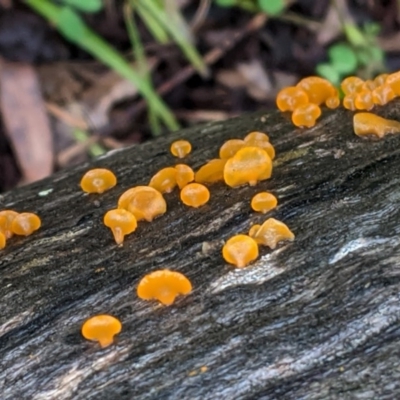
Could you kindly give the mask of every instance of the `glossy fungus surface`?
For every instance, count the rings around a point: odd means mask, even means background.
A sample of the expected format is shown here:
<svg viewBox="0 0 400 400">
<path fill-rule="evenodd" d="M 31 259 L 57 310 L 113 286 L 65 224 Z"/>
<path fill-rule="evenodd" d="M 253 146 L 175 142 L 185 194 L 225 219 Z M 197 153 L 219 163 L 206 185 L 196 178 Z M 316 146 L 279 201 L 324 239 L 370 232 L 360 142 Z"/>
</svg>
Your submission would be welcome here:
<svg viewBox="0 0 400 400">
<path fill-rule="evenodd" d="M 390 74 L 384 73 L 377 75 L 374 79 L 375 88 L 386 84 L 387 79 L 389 75 Z"/>
<path fill-rule="evenodd" d="M 251 207 L 254 211 L 263 213 L 267 213 L 269 211 L 273 209 L 277 206 L 277 199 L 273 194 L 266 192 L 261 192 L 253 196 L 253 197 L 251 201 Z"/>
<path fill-rule="evenodd" d="M 325 104 L 328 108 L 332 109 L 336 109 L 340 105 L 340 101 L 339 97 L 335 95 L 336 96 L 329 97 L 326 99 Z"/>
<path fill-rule="evenodd" d="M 255 224 L 251 226 L 249 230 L 249 234 L 248 235 L 253 238 L 255 237 L 258 231 L 261 227 L 261 225 L 259 224 Z"/>
<path fill-rule="evenodd" d="M 275 249 L 278 243 L 286 240 L 290 241 L 294 240 L 294 234 L 290 230 L 284 223 L 273 218 L 269 218 L 260 227 L 257 232 L 254 232 L 254 238 L 258 244 L 264 245 L 270 247 L 271 249 Z"/>
<path fill-rule="evenodd" d="M 354 111 L 356 110 L 355 101 L 355 100 L 357 93 L 352 93 L 345 95 L 343 99 L 343 107 L 349 110 Z"/>
<path fill-rule="evenodd" d="M 189 183 L 193 181 L 194 179 L 194 173 L 193 169 L 189 166 L 185 164 L 176 164 L 175 168 L 177 172 L 176 177 L 176 182 L 179 188 L 181 189 Z"/>
<path fill-rule="evenodd" d="M 112 344 L 114 339 L 115 335 L 121 332 L 122 326 L 121 322 L 116 318 L 110 315 L 103 314 L 105 315 L 97 315 L 90 318 L 86 320 L 82 326 L 81 330 L 82 336 L 86 339 L 99 342 L 100 346 L 104 348 Z"/>
<path fill-rule="evenodd" d="M 245 144 L 244 140 L 238 139 L 231 139 L 227 141 L 220 147 L 219 153 L 219 157 L 222 159 L 228 159 L 234 156 L 237 152 L 239 150 L 245 146 Z"/>
<path fill-rule="evenodd" d="M 368 136 L 373 135 L 379 138 L 383 138 L 387 134 L 400 133 L 400 121 L 386 119 L 372 113 L 368 113 L 364 112 L 355 114 L 353 118 L 353 125 L 355 134 L 359 136 Z"/>
<path fill-rule="evenodd" d="M 244 141 L 246 146 L 249 147 L 257 147 L 261 148 L 267 152 L 271 159 L 272 161 L 275 157 L 275 150 L 271 143 L 269 141 L 269 137 L 265 134 L 261 132 L 251 132 L 245 137 Z"/>
<path fill-rule="evenodd" d="M 377 87 L 372 91 L 372 96 L 374 104 L 380 105 L 384 105 L 386 104 L 395 98 L 395 95 L 392 88 L 390 86 L 386 85 L 382 85 Z"/>
<path fill-rule="evenodd" d="M 355 76 L 351 76 L 346 78 L 342 81 L 340 86 L 345 95 L 352 94 L 358 92 L 362 87 L 364 83 L 364 81 L 360 78 Z"/>
<path fill-rule="evenodd" d="M 224 180 L 227 185 L 231 187 L 235 187 L 243 185 L 247 183 L 253 186 L 257 184 L 257 182 L 270 178 L 272 173 L 272 160 L 265 150 L 257 147 L 245 147 L 238 151 L 235 156 L 226 161 L 224 172 Z"/>
<path fill-rule="evenodd" d="M 173 304 L 178 295 L 188 295 L 192 290 L 192 285 L 189 279 L 181 273 L 172 271 L 167 269 L 155 271 L 145 276 L 140 282 L 137 288 L 137 293 L 138 297 L 144 300 L 157 300 L 166 306 Z"/>
<path fill-rule="evenodd" d="M 153 176 L 150 181 L 149 186 L 157 190 L 161 193 L 169 193 L 173 191 L 177 184 L 177 172 L 176 168 L 172 167 L 167 167 L 162 169 Z"/>
<path fill-rule="evenodd" d="M 18 214 L 19 213 L 12 210 L 2 210 L 4 211 L 0 211 L 0 231 L 5 235 L 6 239 L 12 238 L 13 234 L 11 227 L 13 221 Z"/>
<path fill-rule="evenodd" d="M 185 205 L 196 208 L 201 206 L 205 204 L 209 201 L 210 197 L 210 193 L 208 189 L 203 185 L 199 183 L 190 183 L 184 187 L 181 191 L 180 196 L 181 200 Z"/>
<path fill-rule="evenodd" d="M 244 235 L 240 234 L 232 237 L 227 241 L 223 247 L 222 251 L 223 257 L 225 261 L 236 266 L 236 267 L 241 268 L 245 267 L 253 261 L 257 259 L 259 253 L 258 250 L 258 245 L 256 241 L 248 235 Z"/>
<path fill-rule="evenodd" d="M 224 180 L 224 168 L 228 159 L 213 159 L 208 162 L 199 169 L 195 174 L 195 181 L 199 183 L 213 183 Z"/>
<path fill-rule="evenodd" d="M 385 84 L 390 86 L 397 97 L 398 96 L 400 95 L 400 71 L 399 71 L 391 74 L 390 74 L 386 77 Z"/>
<path fill-rule="evenodd" d="M 312 76 L 302 79 L 296 86 L 302 89 L 307 95 L 310 103 L 314 104 L 319 105 L 323 104 L 328 98 L 336 95 L 336 90 L 330 82 L 323 78 L 316 76 Z"/>
<path fill-rule="evenodd" d="M 374 107 L 374 103 L 371 90 L 362 89 L 364 90 L 362 90 L 356 94 L 355 98 L 354 103 L 355 108 L 359 110 L 370 110 Z"/>
<path fill-rule="evenodd" d="M 115 242 L 119 245 L 123 243 L 125 235 L 127 235 L 135 231 L 137 227 L 137 221 L 134 215 L 130 212 L 124 209 L 112 209 L 107 212 L 104 216 L 104 225 L 110 228 L 113 234 Z"/>
<path fill-rule="evenodd" d="M 253 131 L 251 132 L 250 132 L 245 136 L 244 141 L 249 144 L 252 143 L 262 142 L 269 141 L 269 137 L 266 133 L 258 131 Z"/>
<path fill-rule="evenodd" d="M 117 181 L 116 177 L 113 172 L 107 169 L 98 168 L 87 171 L 82 178 L 80 184 L 83 191 L 89 193 L 98 193 L 100 194 L 110 189 L 116 185 Z"/>
<path fill-rule="evenodd" d="M 23 236 L 27 236 L 31 234 L 35 231 L 39 229 L 41 225 L 41 220 L 36 214 L 32 213 L 19 213 L 13 220 L 11 225 L 11 229 L 14 234 Z"/>
<path fill-rule="evenodd" d="M 292 114 L 292 121 L 295 126 L 300 127 L 305 127 L 309 128 L 314 126 L 317 120 L 321 114 L 321 110 L 319 106 L 315 104 L 311 103 L 304 106 L 299 107 L 294 110 Z"/>
<path fill-rule="evenodd" d="M 301 88 L 295 86 L 291 86 L 282 89 L 278 94 L 276 99 L 276 103 L 279 110 L 283 112 L 286 111 L 292 111 L 297 107 L 305 105 L 309 103 L 309 99 L 307 93 Z"/>
<path fill-rule="evenodd" d="M 192 148 L 191 143 L 185 140 L 179 140 L 172 143 L 171 146 L 170 150 L 171 152 L 175 157 L 182 158 L 186 157 L 191 152 Z"/>
<path fill-rule="evenodd" d="M 6 238 L 5 234 L 0 231 L 0 250 L 4 248 L 5 248 L 6 244 Z"/>
</svg>

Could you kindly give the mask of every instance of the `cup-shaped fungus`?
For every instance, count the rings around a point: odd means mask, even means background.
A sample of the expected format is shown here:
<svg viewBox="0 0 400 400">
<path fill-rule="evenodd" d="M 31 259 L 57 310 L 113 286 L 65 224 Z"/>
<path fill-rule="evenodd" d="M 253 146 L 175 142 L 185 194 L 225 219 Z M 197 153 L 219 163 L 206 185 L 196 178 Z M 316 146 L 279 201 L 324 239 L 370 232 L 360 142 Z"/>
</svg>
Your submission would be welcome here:
<svg viewBox="0 0 400 400">
<path fill-rule="evenodd" d="M 256 241 L 248 235 L 244 235 L 240 234 L 232 237 L 227 241 L 223 247 L 222 251 L 223 257 L 227 262 L 234 265 L 239 268 L 245 267 L 257 258 L 259 253 L 258 250 L 258 245 Z"/>
<path fill-rule="evenodd" d="M 326 99 L 325 104 L 328 108 L 332 109 L 336 109 L 340 104 L 340 99 L 338 95 L 334 95 L 336 96 L 332 96 Z"/>
<path fill-rule="evenodd" d="M 321 114 L 321 110 L 319 106 L 313 103 L 308 104 L 297 108 L 293 111 L 291 119 L 294 125 L 298 127 L 305 127 L 309 128 L 314 126 L 317 120 Z"/>
<path fill-rule="evenodd" d="M 362 87 L 365 81 L 358 77 L 354 76 L 351 76 L 346 78 L 342 81 L 340 86 L 345 95 L 353 94 L 358 92 Z"/>
<path fill-rule="evenodd" d="M 359 136 L 363 136 L 374 135 L 379 138 L 383 138 L 387 134 L 396 133 L 400 133 L 400 121 L 386 119 L 372 113 L 368 113 L 364 112 L 355 114 L 353 118 L 353 125 L 355 134 Z"/>
<path fill-rule="evenodd" d="M 166 270 L 157 270 L 145 276 L 140 282 L 137 288 L 137 293 L 138 297 L 144 300 L 157 300 L 163 304 L 168 306 L 174 303 L 175 299 L 178 295 L 188 295 L 192 290 L 192 285 L 188 278 L 183 275 L 183 274 L 165 269 Z"/>
<path fill-rule="evenodd" d="M 375 88 L 376 88 L 380 86 L 385 85 L 389 74 L 385 73 L 383 73 L 378 75 L 374 78 Z"/>
<path fill-rule="evenodd" d="M 386 79 L 385 84 L 389 85 L 392 89 L 396 96 L 399 96 L 400 94 L 400 71 L 398 71 L 388 75 Z"/>
<path fill-rule="evenodd" d="M 5 248 L 6 244 L 6 238 L 5 234 L 0 231 L 0 250 L 4 248 Z"/>
<path fill-rule="evenodd" d="M 121 332 L 122 326 L 121 322 L 116 318 L 110 315 L 103 314 L 105 315 L 97 315 L 90 318 L 86 320 L 82 326 L 81 330 L 82 336 L 86 339 L 99 342 L 100 346 L 104 348 L 112 344 L 115 335 Z"/>
<path fill-rule="evenodd" d="M 343 107 L 349 110 L 354 111 L 356 110 L 355 101 L 357 94 L 358 93 L 350 93 L 346 95 L 345 95 L 343 99 Z"/>
<path fill-rule="evenodd" d="M 228 159 L 213 159 L 201 167 L 195 174 L 195 182 L 202 183 L 212 183 L 224 180 L 224 168 Z"/>
<path fill-rule="evenodd" d="M 289 241 L 294 240 L 294 235 L 286 225 L 280 221 L 273 218 L 269 218 L 264 222 L 258 230 L 253 232 L 252 236 L 258 244 L 264 245 L 269 247 L 274 250 L 279 242 L 288 240 Z"/>
<path fill-rule="evenodd" d="M 127 235 L 135 231 L 137 227 L 137 221 L 134 215 L 130 212 L 124 209 L 112 209 L 107 212 L 104 216 L 104 225 L 110 228 L 113 234 L 116 243 L 119 245 L 123 243 L 125 235 Z"/>
<path fill-rule="evenodd" d="M 100 194 L 110 189 L 116 185 L 117 181 L 116 177 L 111 170 L 100 168 L 88 170 L 82 178 L 80 184 L 83 191 L 89 193 L 98 193 Z"/>
<path fill-rule="evenodd" d="M 249 230 L 249 234 L 248 235 L 253 238 L 255 238 L 256 235 L 258 231 L 261 227 L 261 225 L 259 224 L 255 224 L 251 226 Z"/>
<path fill-rule="evenodd" d="M 256 185 L 258 181 L 261 181 L 270 178 L 272 171 L 272 160 L 266 151 L 257 147 L 245 147 L 238 151 L 235 156 L 227 160 L 224 169 L 224 178 L 225 182 L 228 186 L 235 187 L 248 183 L 252 186 Z"/>
<path fill-rule="evenodd" d="M 193 181 L 194 179 L 194 172 L 192 168 L 185 164 L 176 164 L 175 168 L 177 172 L 176 177 L 176 182 L 179 188 L 181 189 L 189 183 Z"/>
<path fill-rule="evenodd" d="M 269 136 L 266 134 L 262 132 L 256 131 L 251 131 L 253 132 L 249 132 L 245 137 L 244 140 L 247 144 L 252 143 L 260 142 L 269 141 Z"/>
<path fill-rule="evenodd" d="M 205 204 L 209 201 L 210 196 L 210 192 L 204 185 L 197 183 L 190 183 L 184 187 L 181 191 L 180 196 L 181 200 L 185 205 L 190 206 L 196 208 L 201 206 Z"/>
<path fill-rule="evenodd" d="M 23 236 L 27 236 L 31 234 L 35 231 L 39 229 L 41 225 L 41 220 L 36 214 L 32 213 L 19 213 L 13 220 L 11 225 L 11 229 L 14 234 Z"/>
<path fill-rule="evenodd" d="M 266 192 L 260 192 L 253 197 L 251 201 L 251 207 L 254 211 L 263 213 L 267 213 L 269 211 L 273 209 L 277 206 L 277 199 L 273 194 Z"/>
<path fill-rule="evenodd" d="M 370 110 L 374 107 L 374 103 L 372 94 L 373 93 L 369 90 L 364 89 L 357 93 L 355 97 L 354 104 L 357 110 Z"/>
<path fill-rule="evenodd" d="M 383 105 L 387 104 L 390 101 L 395 98 L 395 95 L 391 87 L 387 85 L 382 85 L 375 88 L 372 92 L 372 96 L 374 104 Z"/>
<path fill-rule="evenodd" d="M 244 141 L 246 146 L 249 147 L 257 147 L 261 148 L 267 152 L 271 159 L 272 161 L 275 157 L 275 150 L 271 143 L 269 141 L 269 137 L 265 134 L 261 132 L 251 132 L 245 137 Z"/>
<path fill-rule="evenodd" d="M 173 167 L 167 167 L 162 169 L 153 176 L 150 181 L 149 186 L 157 190 L 161 193 L 168 193 L 172 192 L 175 187 L 177 183 L 177 170 Z"/>
<path fill-rule="evenodd" d="M 0 231 L 5 235 L 6 239 L 12 238 L 13 234 L 11 227 L 13 221 L 18 214 L 19 213 L 12 210 L 2 210 L 4 211 L 0 211 Z"/>
<path fill-rule="evenodd" d="M 239 150 L 245 146 L 245 144 L 244 140 L 238 139 L 231 139 L 227 141 L 220 147 L 219 153 L 219 157 L 222 159 L 228 159 L 234 156 L 237 152 Z"/>
<path fill-rule="evenodd" d="M 172 143 L 171 146 L 170 150 L 172 154 L 176 157 L 180 158 L 184 158 L 186 156 L 191 153 L 192 148 L 191 143 L 185 140 L 179 140 Z"/>
<path fill-rule="evenodd" d="M 312 76 L 302 79 L 296 86 L 302 89 L 307 95 L 309 99 L 309 102 L 314 104 L 319 105 L 323 104 L 328 98 L 333 96 L 336 94 L 336 90 L 334 86 L 330 82 L 323 78 L 316 76 Z"/>
<path fill-rule="evenodd" d="M 278 94 L 276 99 L 276 103 L 279 110 L 283 112 L 286 111 L 292 111 L 297 107 L 305 105 L 309 103 L 309 99 L 307 93 L 299 87 L 291 86 L 282 89 Z"/>
</svg>

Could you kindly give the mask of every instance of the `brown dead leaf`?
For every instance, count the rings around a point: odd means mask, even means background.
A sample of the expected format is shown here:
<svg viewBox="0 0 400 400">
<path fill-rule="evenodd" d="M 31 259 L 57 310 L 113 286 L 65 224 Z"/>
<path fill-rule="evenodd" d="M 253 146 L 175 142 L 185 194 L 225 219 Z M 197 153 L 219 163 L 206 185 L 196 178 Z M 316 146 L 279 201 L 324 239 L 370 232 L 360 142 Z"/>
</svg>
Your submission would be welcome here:
<svg viewBox="0 0 400 400">
<path fill-rule="evenodd" d="M 29 183 L 43 178 L 51 174 L 53 169 L 53 153 L 52 136 L 36 72 L 34 68 L 28 64 L 6 62 L 2 60 L 0 64 L 0 107 L 2 114 L 6 133 L 9 138 L 23 175 L 24 182 Z"/>
</svg>

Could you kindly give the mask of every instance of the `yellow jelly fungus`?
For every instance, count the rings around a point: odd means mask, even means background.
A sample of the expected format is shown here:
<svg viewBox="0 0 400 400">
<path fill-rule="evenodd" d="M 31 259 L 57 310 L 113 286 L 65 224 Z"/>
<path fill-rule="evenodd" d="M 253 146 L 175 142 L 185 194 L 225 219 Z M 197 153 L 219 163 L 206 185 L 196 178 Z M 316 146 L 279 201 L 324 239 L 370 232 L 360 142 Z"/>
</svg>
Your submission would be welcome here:
<svg viewBox="0 0 400 400">
<path fill-rule="evenodd" d="M 289 86 L 282 89 L 278 94 L 276 99 L 276 103 L 279 110 L 283 112 L 288 111 L 292 111 L 298 107 L 309 103 L 309 99 L 307 93 L 301 88 L 293 86 Z"/>
<path fill-rule="evenodd" d="M 90 170 L 82 177 L 80 185 L 83 191 L 89 193 L 102 193 L 110 189 L 116 185 L 117 181 L 116 176 L 111 171 L 106 169 L 99 168 Z"/>
<path fill-rule="evenodd" d="M 213 159 L 201 167 L 195 174 L 195 182 L 202 183 L 212 183 L 224 180 L 224 168 L 226 164 L 227 160 L 225 159 Z"/>
<path fill-rule="evenodd" d="M 398 96 L 400 95 L 400 71 L 397 71 L 397 72 L 390 74 L 386 77 L 386 79 L 385 84 L 390 86 L 397 97 Z"/>
<path fill-rule="evenodd" d="M 223 247 L 222 251 L 223 257 L 225 261 L 236 266 L 236 267 L 241 268 L 246 267 L 248 264 L 257 259 L 259 253 L 257 243 L 254 239 L 249 236 L 240 234 L 232 237 L 227 241 Z"/>
<path fill-rule="evenodd" d="M 125 235 L 127 235 L 135 231 L 137 227 L 137 221 L 134 215 L 128 211 L 124 209 L 112 209 L 107 212 L 104 216 L 104 225 L 110 228 L 113 234 L 116 243 L 119 245 L 123 243 Z"/>
<path fill-rule="evenodd" d="M 13 220 L 11 225 L 11 229 L 14 234 L 23 236 L 27 236 L 31 234 L 35 231 L 39 229 L 41 225 L 41 220 L 36 214 L 32 213 L 19 213 Z"/>
<path fill-rule="evenodd" d="M 309 102 L 318 105 L 325 103 L 328 98 L 333 96 L 336 94 L 336 90 L 330 82 L 323 78 L 316 76 L 311 76 L 303 79 L 295 86 L 298 87 L 305 91 L 309 99 Z"/>
<path fill-rule="evenodd" d="M 248 235 L 253 238 L 255 237 L 258 231 L 261 227 L 261 225 L 259 224 L 255 224 L 251 226 L 249 230 L 249 234 Z"/>
<path fill-rule="evenodd" d="M 345 95 L 343 99 L 343 107 L 349 110 L 354 111 L 356 110 L 355 101 L 355 100 L 357 93 L 350 93 L 346 95 Z"/>
<path fill-rule="evenodd" d="M 253 197 L 251 201 L 251 206 L 253 210 L 257 212 L 266 213 L 271 210 L 275 208 L 277 205 L 277 201 L 276 197 L 272 194 L 267 192 L 260 192 Z"/>
<path fill-rule="evenodd" d="M 86 320 L 82 326 L 81 330 L 82 336 L 86 339 L 99 342 L 100 346 L 104 348 L 112 344 L 114 339 L 115 335 L 121 332 L 122 326 L 121 322 L 116 318 L 110 315 L 96 315 Z"/>
<path fill-rule="evenodd" d="M 363 89 L 357 93 L 355 97 L 354 104 L 357 110 L 370 110 L 374 107 L 374 103 L 371 91 Z"/>
<path fill-rule="evenodd" d="M 355 134 L 359 136 L 363 136 L 374 135 L 379 138 L 383 138 L 387 134 L 396 133 L 400 133 L 400 121 L 386 119 L 374 114 L 365 112 L 355 114 L 353 118 L 353 125 Z"/>
<path fill-rule="evenodd" d="M 244 141 L 247 143 L 251 143 L 260 142 L 269 141 L 269 136 L 263 132 L 255 131 L 251 131 L 253 132 L 250 132 L 245 136 Z"/>
<path fill-rule="evenodd" d="M 192 168 L 185 164 L 177 164 L 175 167 L 177 173 L 176 176 L 176 181 L 179 188 L 181 189 L 189 183 L 193 181 L 194 179 L 194 172 Z"/>
<path fill-rule="evenodd" d="M 224 169 L 224 180 L 227 185 L 231 187 L 235 187 L 243 185 L 247 183 L 253 186 L 257 184 L 257 182 L 270 178 L 272 173 L 272 160 L 265 150 L 257 147 L 245 147 L 237 152 L 235 156 L 227 160 Z"/>
<path fill-rule="evenodd" d="M 376 88 L 383 85 L 386 85 L 387 77 L 388 79 L 389 74 L 385 73 L 377 75 L 374 80 L 375 88 Z"/>
<path fill-rule="evenodd" d="M 172 192 L 175 187 L 177 183 L 176 179 L 177 177 L 177 170 L 173 167 L 168 167 L 162 169 L 153 176 L 150 181 L 149 186 L 157 190 L 161 193 L 168 193 Z"/>
<path fill-rule="evenodd" d="M 244 141 L 246 146 L 249 147 L 257 147 L 261 148 L 266 151 L 271 158 L 272 161 L 275 157 L 275 150 L 271 143 L 269 141 L 269 137 L 265 134 L 261 132 L 251 132 L 245 137 Z"/>
<path fill-rule="evenodd" d="M 191 152 L 192 148 L 191 143 L 185 140 L 179 140 L 172 143 L 171 146 L 170 150 L 171 152 L 175 157 L 182 158 L 186 157 Z"/>
<path fill-rule="evenodd" d="M 4 248 L 5 248 L 6 244 L 6 237 L 0 230 L 0 250 Z"/>
<path fill-rule="evenodd" d="M 319 106 L 313 103 L 308 104 L 297 108 L 293 111 L 291 119 L 294 125 L 298 127 L 305 127 L 309 128 L 314 126 L 316 124 L 316 120 L 321 116 L 321 110 Z"/>
<path fill-rule="evenodd" d="M 325 104 L 328 108 L 332 109 L 336 109 L 340 104 L 340 100 L 338 96 L 333 96 L 326 99 Z"/>
<path fill-rule="evenodd" d="M 353 94 L 359 91 L 362 87 L 364 83 L 364 81 L 360 78 L 355 76 L 351 76 L 346 78 L 341 82 L 341 88 L 345 95 Z"/>
<path fill-rule="evenodd" d="M 287 240 L 290 241 L 294 240 L 294 235 L 286 225 L 280 221 L 273 218 L 269 218 L 260 227 L 257 232 L 254 232 L 254 238 L 258 244 L 264 245 L 269 247 L 274 250 L 279 242 Z"/>
<path fill-rule="evenodd" d="M 189 279 L 181 273 L 172 271 L 167 269 L 163 270 L 157 270 L 145 276 L 140 282 L 137 288 L 137 293 L 138 297 L 144 300 L 157 300 L 164 305 L 168 306 L 174 303 L 175 299 L 178 295 L 188 295 L 192 290 L 192 285 Z"/>
<path fill-rule="evenodd" d="M 151 187 L 142 186 L 137 189 L 135 193 L 130 196 L 128 204 L 127 209 L 130 212 L 136 217 L 137 221 L 144 220 L 151 222 L 155 218 L 165 213 L 167 209 L 166 201 L 160 192 L 155 189 Z"/>
<path fill-rule="evenodd" d="M 204 185 L 197 183 L 190 183 L 181 190 L 180 196 L 181 200 L 185 205 L 190 206 L 196 208 L 201 206 L 205 204 L 209 201 L 210 197 L 210 193 L 208 189 Z"/>
<path fill-rule="evenodd" d="M 245 144 L 244 140 L 238 139 L 233 139 L 226 141 L 220 148 L 219 153 L 219 157 L 222 159 L 228 159 L 234 156 L 237 152 L 239 150 L 245 146 Z"/>
<path fill-rule="evenodd" d="M 7 240 L 13 236 L 13 231 L 12 233 L 11 226 L 13 221 L 18 214 L 19 213 L 12 210 L 2 210 L 4 211 L 0 211 L 0 230 L 5 236 Z"/>
<path fill-rule="evenodd" d="M 391 87 L 387 85 L 383 85 L 376 87 L 372 92 L 372 96 L 374 104 L 380 105 L 384 105 L 395 98 L 395 95 Z"/>
</svg>

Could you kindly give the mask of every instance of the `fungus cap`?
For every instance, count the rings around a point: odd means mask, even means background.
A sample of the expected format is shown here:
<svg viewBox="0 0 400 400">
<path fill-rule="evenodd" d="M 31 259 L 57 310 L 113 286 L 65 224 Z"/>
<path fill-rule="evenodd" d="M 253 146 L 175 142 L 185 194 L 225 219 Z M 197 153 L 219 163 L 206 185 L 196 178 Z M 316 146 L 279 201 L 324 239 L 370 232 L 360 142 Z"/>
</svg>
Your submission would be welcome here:
<svg viewBox="0 0 400 400">
<path fill-rule="evenodd" d="M 259 142 L 269 141 L 269 137 L 266 133 L 258 131 L 251 131 L 245 136 L 244 140 L 246 143 L 250 143 Z"/>
<path fill-rule="evenodd" d="M 335 96 L 328 97 L 325 102 L 325 104 L 328 108 L 332 109 L 336 109 L 340 104 L 340 100 L 339 96 L 335 95 Z"/>
<path fill-rule="evenodd" d="M 258 250 L 258 245 L 256 241 L 248 235 L 244 235 L 240 234 L 232 237 L 227 241 L 223 247 L 222 251 L 223 257 L 227 262 L 234 265 L 239 268 L 245 267 L 257 258 L 259 253 Z"/>
<path fill-rule="evenodd" d="M 213 159 L 208 162 L 199 169 L 195 174 L 194 181 L 200 183 L 212 183 L 224 180 L 224 168 L 228 159 Z"/>
<path fill-rule="evenodd" d="M 161 193 L 171 193 L 177 184 L 177 172 L 176 168 L 172 167 L 166 167 L 157 172 L 150 180 L 149 186 L 157 190 Z"/>
<path fill-rule="evenodd" d="M 387 103 L 395 98 L 395 95 L 392 88 L 388 85 L 381 85 L 377 87 L 372 91 L 372 97 L 374 104 L 383 105 L 387 104 Z"/>
<path fill-rule="evenodd" d="M 36 214 L 32 213 L 19 213 L 13 220 L 11 225 L 11 229 L 14 234 L 23 236 L 27 236 L 31 234 L 35 231 L 39 229 L 41 225 L 41 220 Z"/>
<path fill-rule="evenodd" d="M 277 199 L 273 194 L 266 192 L 261 192 L 259 193 L 258 193 L 254 196 L 253 197 L 251 201 L 251 207 L 254 211 L 263 213 L 267 213 L 269 211 L 273 209 L 277 206 Z"/>
<path fill-rule="evenodd" d="M 392 89 L 396 96 L 399 96 L 400 94 L 400 71 L 398 71 L 388 75 L 386 78 L 385 84 L 389 85 Z"/>
<path fill-rule="evenodd" d="M 0 250 L 4 248 L 5 248 L 6 244 L 6 237 L 4 233 L 0 231 Z"/>
<path fill-rule="evenodd" d="M 228 159 L 234 156 L 237 152 L 239 150 L 245 146 L 245 141 L 240 139 L 231 139 L 227 141 L 220 147 L 219 153 L 219 157 L 222 159 Z"/>
<path fill-rule="evenodd" d="M 372 113 L 362 112 L 354 115 L 353 120 L 353 126 L 355 134 L 359 136 L 363 136 L 374 135 L 379 138 L 383 138 L 387 134 L 396 133 L 400 133 L 400 121 L 386 119 Z"/>
<path fill-rule="evenodd" d="M 258 244 L 264 245 L 269 247 L 274 250 L 279 242 L 287 240 L 290 241 L 294 240 L 294 234 L 290 230 L 284 223 L 273 218 L 269 218 L 262 224 L 258 231 L 254 233 L 254 238 Z"/>
<path fill-rule="evenodd" d="M 307 95 L 309 99 L 309 102 L 318 105 L 325 103 L 328 98 L 333 96 L 336 94 L 336 90 L 332 84 L 327 80 L 323 78 L 316 76 L 311 76 L 302 79 L 296 86 L 304 91 Z"/>
<path fill-rule="evenodd" d="M 121 322 L 116 318 L 110 315 L 103 314 L 94 316 L 86 320 L 82 326 L 81 330 L 82 336 L 86 339 L 94 341 L 98 341 L 101 347 L 106 347 L 112 344 L 115 335 L 121 332 L 122 326 Z"/>
<path fill-rule="evenodd" d="M 340 86 L 345 95 L 353 94 L 359 91 L 362 87 L 365 81 L 358 77 L 354 76 L 351 76 L 346 78 L 342 81 Z"/>
<path fill-rule="evenodd" d="M 374 107 L 374 103 L 372 93 L 370 90 L 363 89 L 356 94 L 354 102 L 354 105 L 357 110 L 370 110 Z"/>
<path fill-rule="evenodd" d="M 181 200 L 185 205 L 190 206 L 196 208 L 201 206 L 205 204 L 209 201 L 210 197 L 210 193 L 208 189 L 203 185 L 199 183 L 190 183 L 184 187 L 181 191 L 180 196 Z"/>
<path fill-rule="evenodd" d="M 251 147 L 257 147 L 261 148 L 267 152 L 271 159 L 272 161 L 275 157 L 275 150 L 271 143 L 269 141 L 269 137 L 265 134 L 261 132 L 251 132 L 245 137 L 244 141 L 246 146 Z"/>
<path fill-rule="evenodd" d="M 255 224 L 250 227 L 248 235 L 254 239 L 254 238 L 256 235 L 258 231 L 261 227 L 261 225 L 259 224 Z"/>
<path fill-rule="evenodd" d="M 145 276 L 140 282 L 137 288 L 137 293 L 138 297 L 144 300 L 157 300 L 166 305 L 172 305 L 178 295 L 188 295 L 192 290 L 192 285 L 189 279 L 181 273 L 165 269 L 155 271 Z"/>
<path fill-rule="evenodd" d="M 4 211 L 0 211 L 0 231 L 5 235 L 6 239 L 12 238 L 13 234 L 11 227 L 13 221 L 18 214 L 19 213 L 12 210 L 2 210 Z"/>
<path fill-rule="evenodd" d="M 112 209 L 107 212 L 104 216 L 104 225 L 110 228 L 113 234 L 116 243 L 119 245 L 123 243 L 125 235 L 127 235 L 135 231 L 137 227 L 137 221 L 134 215 L 128 211 L 124 209 Z"/>
<path fill-rule="evenodd" d="M 88 170 L 82 178 L 80 183 L 82 190 L 88 193 L 98 193 L 100 194 L 110 189 L 116 185 L 117 181 L 116 177 L 111 170 L 100 168 Z"/>
<path fill-rule="evenodd" d="M 309 103 L 309 98 L 306 92 L 301 88 L 294 86 L 290 86 L 280 90 L 277 96 L 276 101 L 277 106 L 279 110 L 283 112 L 288 111 L 292 111 L 298 107 Z"/>
<path fill-rule="evenodd" d="M 194 179 L 194 172 L 192 168 L 185 164 L 176 164 L 175 168 L 177 172 L 176 177 L 176 181 L 179 188 L 181 189 L 189 183 L 193 181 Z"/>
<path fill-rule="evenodd" d="M 350 93 L 346 95 L 345 95 L 343 99 L 343 107 L 349 110 L 354 111 L 356 110 L 355 102 L 356 94 L 358 93 Z"/>
<path fill-rule="evenodd" d="M 173 142 L 170 149 L 171 153 L 176 157 L 181 158 L 183 158 L 189 154 L 191 153 L 192 147 L 190 142 L 186 140 L 178 140 L 174 142 Z"/>
<path fill-rule="evenodd" d="M 321 110 L 319 106 L 313 103 L 308 104 L 297 108 L 293 111 L 291 119 L 294 125 L 298 127 L 305 127 L 309 128 L 314 126 L 317 120 L 321 115 Z"/>
</svg>

